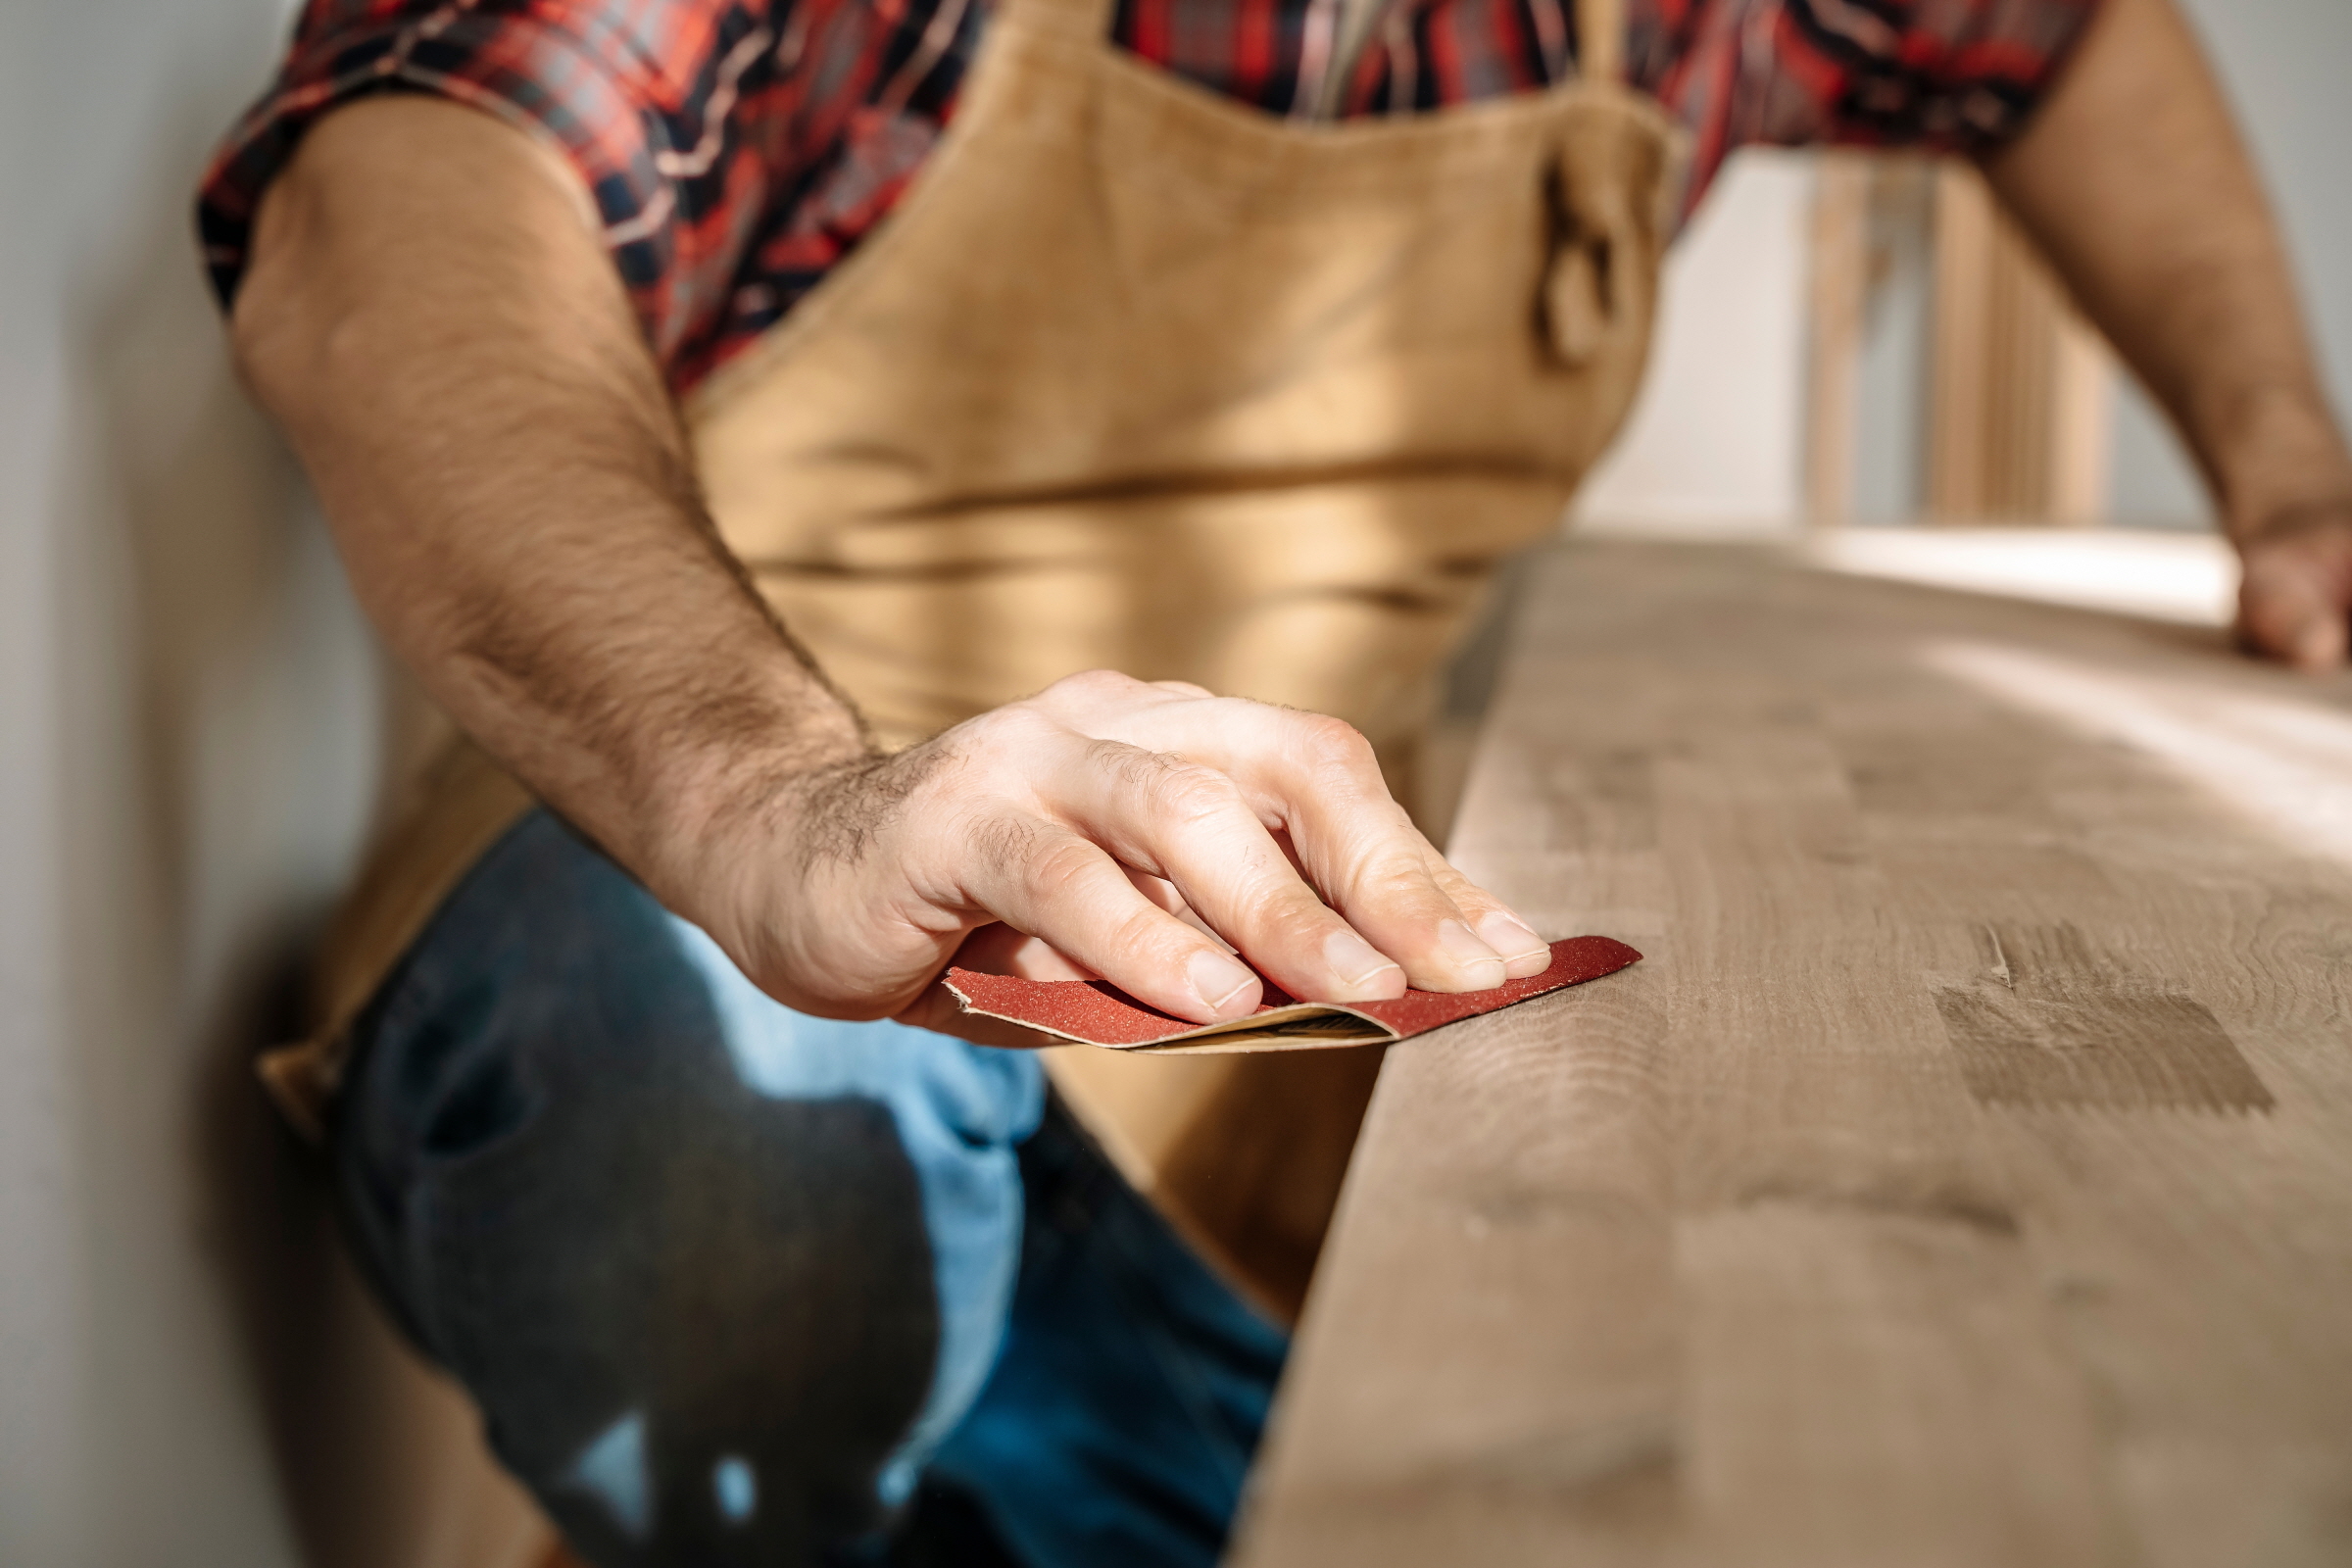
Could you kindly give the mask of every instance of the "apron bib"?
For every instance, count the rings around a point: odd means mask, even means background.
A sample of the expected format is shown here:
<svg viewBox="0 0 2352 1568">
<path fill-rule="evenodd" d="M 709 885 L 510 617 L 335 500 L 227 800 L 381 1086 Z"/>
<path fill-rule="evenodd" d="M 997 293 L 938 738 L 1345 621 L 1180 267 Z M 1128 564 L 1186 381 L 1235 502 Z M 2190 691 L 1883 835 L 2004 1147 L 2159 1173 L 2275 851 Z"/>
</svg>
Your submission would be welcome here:
<svg viewBox="0 0 2352 1568">
<path fill-rule="evenodd" d="M 1423 115 L 1337 123 L 1275 119 L 1131 58 L 1109 42 L 1109 0 L 1003 0 L 948 131 L 891 217 L 774 330 L 697 389 L 685 412 L 716 528 L 784 621 L 891 747 L 906 745 L 1073 672 L 1102 666 L 1343 716 L 1370 737 L 1399 791 L 1440 672 L 1476 613 L 1496 563 L 1556 527 L 1576 484 L 1623 420 L 1643 364 L 1679 158 L 1677 135 L 1653 103 L 1615 85 L 1616 0 L 1580 0 L 1588 76 L 1544 91 Z M 1049 1055 L 1056 1082 L 1124 1169 L 1183 1229 L 1279 1309 L 1295 1305 L 1337 1190 L 1377 1054 L 1143 1058 L 1074 1047 Z M 528 805 L 527 795 L 475 749 L 461 746 L 439 763 L 339 920 L 322 969 L 324 1025 L 315 1042 L 265 1058 L 264 1075 L 297 1118 L 315 1126 L 339 1073 L 343 1031 L 458 878 Z"/>
<path fill-rule="evenodd" d="M 1007 0 L 946 138 L 891 220 L 774 332 L 705 384 L 688 410 L 701 476 L 716 525 L 783 618 L 891 745 L 909 743 L 1084 668 L 1103 667 L 1342 715 L 1391 753 L 1422 726 L 1433 686 L 1498 559 L 1549 531 L 1629 405 L 1646 346 L 1671 141 L 1646 102 L 1586 83 L 1433 115 L 1326 124 L 1278 120 L 1212 95 L 1114 48 L 1105 0 Z"/>
</svg>

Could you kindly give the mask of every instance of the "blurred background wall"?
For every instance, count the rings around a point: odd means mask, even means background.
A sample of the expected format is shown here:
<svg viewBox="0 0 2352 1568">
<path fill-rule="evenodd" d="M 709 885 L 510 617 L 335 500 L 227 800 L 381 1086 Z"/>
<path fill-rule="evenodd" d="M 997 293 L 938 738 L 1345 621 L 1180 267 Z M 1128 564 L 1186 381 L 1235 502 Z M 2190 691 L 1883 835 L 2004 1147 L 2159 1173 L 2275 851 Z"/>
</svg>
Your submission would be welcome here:
<svg viewBox="0 0 2352 1568">
<path fill-rule="evenodd" d="M 371 1492 L 337 1493 L 368 1456 L 341 1451 L 337 1409 L 400 1404 L 423 1430 L 462 1432 L 463 1416 L 401 1379 L 328 1255 L 315 1193 L 251 1092 L 243 1060 L 286 1019 L 290 970 L 373 811 L 385 733 L 401 710 L 290 462 L 234 385 L 192 249 L 188 197 L 209 145 L 263 81 L 286 16 L 281 0 L 6 0 L 0 13 L 0 1568 L 183 1568 L 394 1561 L 432 1529 Z M 1675 256 L 1659 361 L 1628 435 L 1584 509 L 1634 526 L 1788 530 L 1804 512 L 1809 249 L 1817 168 L 1800 155 L 1743 155 Z M 2335 78 L 2352 55 L 2352 8 L 2339 0 L 2187 0 L 2213 45 L 2280 202 L 2339 404 L 2352 382 L 2352 98 Z M 1876 297 L 1862 351 L 1858 512 L 1900 514 L 1919 498 L 1923 281 L 1897 268 Z M 2113 512 L 2127 520 L 2194 522 L 2203 507 L 2161 422 L 2126 392 L 2108 426 Z"/>
<path fill-rule="evenodd" d="M 314 1218 L 273 1184 L 278 1147 L 248 1094 L 240 1058 L 277 1023 L 291 956 L 348 862 L 371 803 L 382 703 L 377 662 L 287 457 L 234 385 L 193 250 L 188 198 L 208 148 L 258 86 L 286 16 L 280 0 L 9 0 L 0 6 L 0 117 L 6 220 L 0 223 L 0 1562 L 12 1568 L 181 1564 L 268 1568 L 299 1560 L 271 1418 L 273 1359 L 301 1337 L 311 1300 L 252 1298 L 272 1249 Z"/>
<path fill-rule="evenodd" d="M 1774 533 L 1795 529 L 1809 512 L 1806 456 L 1815 203 L 1821 161 L 1809 155 L 1749 151 L 1737 156 L 1685 233 L 1670 262 L 1658 354 L 1627 433 L 1579 505 L 1584 517 L 1619 528 Z M 2341 63 L 2352 59 L 2352 7 L 2339 0 L 2180 0 L 2205 38 L 2279 210 L 2338 410 L 2352 397 L 2352 96 L 2340 88 Z M 1936 291 L 1933 176 L 1921 168 L 1906 199 L 1900 180 L 1873 206 L 1872 271 L 1860 336 L 1850 477 L 1854 521 L 1909 521 L 1930 507 Z M 2160 415 L 2125 374 L 2116 376 L 2102 416 L 2093 466 L 2104 475 L 2103 518 L 2131 525 L 2195 529 L 2211 516 L 2192 470 Z"/>
</svg>

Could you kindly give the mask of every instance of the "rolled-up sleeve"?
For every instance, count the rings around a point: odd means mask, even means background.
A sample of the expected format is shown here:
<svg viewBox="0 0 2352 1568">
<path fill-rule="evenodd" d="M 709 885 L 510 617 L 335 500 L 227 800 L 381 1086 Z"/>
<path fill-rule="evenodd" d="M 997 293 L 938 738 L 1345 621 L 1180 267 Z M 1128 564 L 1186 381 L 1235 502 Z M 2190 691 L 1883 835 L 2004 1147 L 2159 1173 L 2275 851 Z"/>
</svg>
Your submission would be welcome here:
<svg viewBox="0 0 2352 1568">
<path fill-rule="evenodd" d="M 1694 136 L 1693 193 L 1703 188 L 1724 158 L 1740 145 L 1849 144 L 1982 154 L 2017 134 L 2048 92 L 2101 0 L 1661 0 L 1630 38 L 1635 79 L 1660 96 Z"/>
<path fill-rule="evenodd" d="M 540 0 L 533 3 L 313 0 L 304 13 L 274 83 L 224 141 L 203 182 L 198 205 L 199 231 L 210 275 L 222 305 L 232 304 L 247 259 L 259 200 L 312 122 L 338 105 L 387 90 L 435 95 L 483 110 L 540 139 L 568 159 L 593 196 L 611 253 L 656 351 L 667 365 L 710 325 L 741 249 L 743 227 L 733 212 L 749 197 L 738 130 L 727 122 L 747 63 L 765 60 L 767 39 L 761 17 L 724 0 Z"/>
</svg>

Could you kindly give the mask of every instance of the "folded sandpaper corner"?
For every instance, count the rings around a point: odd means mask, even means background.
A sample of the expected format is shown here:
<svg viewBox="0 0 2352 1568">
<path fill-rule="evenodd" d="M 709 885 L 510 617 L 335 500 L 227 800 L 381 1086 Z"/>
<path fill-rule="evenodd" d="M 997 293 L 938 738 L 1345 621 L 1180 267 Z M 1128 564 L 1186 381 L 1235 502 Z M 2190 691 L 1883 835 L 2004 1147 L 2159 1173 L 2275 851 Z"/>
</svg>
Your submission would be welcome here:
<svg viewBox="0 0 2352 1568">
<path fill-rule="evenodd" d="M 1068 1041 L 1123 1050 L 1200 1053 L 1260 1052 L 1393 1043 L 1616 972 L 1643 956 L 1630 946 L 1603 936 L 1581 936 L 1550 943 L 1552 961 L 1543 973 L 1476 993 L 1445 994 L 1409 990 L 1396 1000 L 1343 1004 L 1298 1002 L 1267 982 L 1264 1002 L 1254 1016 L 1200 1026 L 1147 1005 L 1102 981 L 1041 981 L 951 968 L 943 979 L 965 1012 L 999 1019 Z"/>
</svg>

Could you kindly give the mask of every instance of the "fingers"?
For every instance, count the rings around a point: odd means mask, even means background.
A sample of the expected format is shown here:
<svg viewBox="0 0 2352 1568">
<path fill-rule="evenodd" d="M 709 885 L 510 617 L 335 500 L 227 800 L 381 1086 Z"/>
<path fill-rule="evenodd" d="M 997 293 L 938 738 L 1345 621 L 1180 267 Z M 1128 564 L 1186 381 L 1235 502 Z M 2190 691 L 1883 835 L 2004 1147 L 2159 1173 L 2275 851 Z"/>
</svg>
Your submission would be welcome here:
<svg viewBox="0 0 2352 1568">
<path fill-rule="evenodd" d="M 1291 794 L 1288 811 L 1292 833 L 1314 880 L 1336 906 L 1383 951 L 1397 957 L 1418 989 L 1451 992 L 1491 989 L 1508 978 L 1540 973 L 1549 962 L 1547 947 L 1502 902 L 1478 888 L 1444 860 L 1390 800 L 1367 792 L 1352 800 L 1339 789 L 1305 787 Z"/>
<path fill-rule="evenodd" d="M 2298 567 L 2301 563 L 2274 558 L 2259 564 L 2250 558 L 2240 593 L 2240 634 L 2253 650 L 2305 669 L 2326 670 L 2344 663 L 2346 647 L 2346 609 L 2327 591 L 2327 584 Z"/>
<path fill-rule="evenodd" d="M 1551 965 L 1551 948 L 1512 908 L 1466 877 L 1432 847 L 1426 851 L 1433 880 L 1452 901 L 1472 930 L 1504 960 L 1506 974 L 1512 978 L 1526 978 L 1543 972 Z"/>
<path fill-rule="evenodd" d="M 1113 741 L 1098 741 L 1072 772 L 1072 789 L 1058 803 L 1082 832 L 1110 851 L 1120 861 L 1166 880 L 1200 918 L 1248 956 L 1250 962 L 1294 995 L 1331 1001 L 1372 1001 L 1401 995 L 1406 977 L 1399 964 L 1367 942 L 1303 880 L 1232 778 L 1216 768 Z"/>
<path fill-rule="evenodd" d="M 1102 848 L 1064 825 L 1009 810 L 997 815 L 973 835 L 979 853 L 966 869 L 965 883 L 973 900 L 1013 927 L 1037 937 L 1079 966 L 1104 976 L 1144 1003 L 1193 1022 L 1210 1022 L 1245 1016 L 1256 1009 L 1263 990 L 1257 976 L 1207 934 L 1169 913 L 1147 898 Z"/>
<path fill-rule="evenodd" d="M 2291 519 L 2289 524 L 2244 545 L 2238 626 L 2240 640 L 2254 651 L 2309 670 L 2332 669 L 2346 662 L 2348 612 L 2352 612 L 2352 507 L 2339 515 L 2329 513 Z"/>
<path fill-rule="evenodd" d="M 1398 995 L 1406 985 L 1445 993 L 1488 989 L 1546 967 L 1548 949 L 1507 906 L 1446 863 L 1389 795 L 1368 743 L 1352 728 L 1333 718 L 1210 695 L 1185 682 L 1141 682 L 1096 671 L 1062 681 L 1022 707 L 1057 731 L 1020 730 L 1016 763 L 1045 813 L 1120 863 L 1172 885 L 1187 910 L 1293 995 L 1321 1001 L 1372 1000 Z M 1051 897 L 1034 899 L 1025 914 L 988 898 L 985 907 L 1159 1007 L 1206 1022 L 1203 1004 L 1235 1010 L 1175 966 L 1215 961 L 1139 918 L 1108 931 L 1100 915 L 1072 930 Z M 1062 742 L 1073 736 L 1087 744 L 1075 754 Z"/>
<path fill-rule="evenodd" d="M 2241 585 L 2239 620 L 2241 638 L 2255 651 L 2307 669 L 2328 669 L 2344 662 L 2346 609 L 2328 591 L 2329 584 L 2309 569 L 2300 553 L 2274 550 L 2249 554 Z"/>
<path fill-rule="evenodd" d="M 1415 988 L 1447 993 L 1490 989 L 1512 977 L 1539 973 L 1550 961 L 1544 945 L 1508 907 L 1448 865 L 1390 795 L 1371 747 L 1351 726 L 1325 716 L 1260 709 L 1283 727 L 1279 741 L 1259 746 L 1241 765 L 1269 796 L 1315 886 L 1380 950 L 1399 959 Z"/>
<path fill-rule="evenodd" d="M 1396 961 L 1411 986 L 1452 992 L 1489 989 L 1511 977 L 1540 973 L 1549 962 L 1548 950 L 1508 907 L 1446 865 L 1389 794 L 1370 746 L 1358 732 L 1337 719 L 1230 699 L 1162 702 L 1146 709 L 1093 717 L 1127 740 L 1207 764 L 1237 785 L 1243 807 L 1261 825 L 1285 830 L 1298 861 L 1322 899 L 1379 953 Z M 1232 925 L 1235 894 L 1197 890 L 1180 874 L 1176 882 L 1207 919 L 1288 988 L 1296 981 L 1278 962 L 1313 963 L 1275 933 L 1297 911 L 1287 899 L 1275 912 L 1274 928 Z M 1350 993 L 1309 988 L 1296 994 L 1339 1001 Z M 1253 875 L 1262 870 L 1253 858 L 1245 868 Z M 1325 985 L 1344 984 L 1334 972 Z"/>
</svg>

